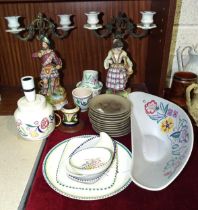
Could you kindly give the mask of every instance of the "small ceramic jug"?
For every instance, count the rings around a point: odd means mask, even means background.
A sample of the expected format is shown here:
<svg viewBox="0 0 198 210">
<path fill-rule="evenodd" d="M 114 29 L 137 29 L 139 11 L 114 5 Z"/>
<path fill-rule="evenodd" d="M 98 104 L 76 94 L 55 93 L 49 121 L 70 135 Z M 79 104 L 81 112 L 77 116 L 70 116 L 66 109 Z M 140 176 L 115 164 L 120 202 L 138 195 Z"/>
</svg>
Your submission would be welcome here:
<svg viewBox="0 0 198 210">
<path fill-rule="evenodd" d="M 198 125 L 198 84 L 196 83 L 195 83 L 191 84 L 191 85 L 187 87 L 186 92 L 186 102 L 188 110 L 188 111 L 194 120 L 196 124 L 197 127 Z"/>
<path fill-rule="evenodd" d="M 47 103 L 45 98 L 43 95 L 37 94 L 35 92 L 33 77 L 29 76 L 26 76 L 21 78 L 22 85 L 25 96 L 19 99 L 17 103 L 18 107 L 14 113 L 17 129 L 20 136 L 28 140 L 41 140 L 47 138 L 53 130 L 54 130 L 55 126 L 54 114 L 52 106 L 48 103 Z"/>
<path fill-rule="evenodd" d="M 170 93 L 169 99 L 173 102 L 180 106 L 184 108 L 186 108 L 186 88 L 193 83 L 196 83 L 197 81 L 197 75 L 191 72 L 185 72 L 181 71 L 183 72 L 177 72 L 174 74 L 172 83 Z"/>
<path fill-rule="evenodd" d="M 181 71 L 187 71 L 192 72 L 198 75 L 198 45 L 194 46 L 187 46 L 183 48 L 179 47 L 177 50 L 177 54 L 178 70 Z M 184 65 L 184 61 L 183 56 L 184 58 L 184 52 L 187 48 L 188 52 L 188 60 Z"/>
<path fill-rule="evenodd" d="M 62 108 L 61 109 L 59 112 L 60 113 L 55 113 L 55 114 L 59 119 L 58 123 L 56 124 L 56 128 L 57 127 L 62 123 L 67 126 L 72 126 L 78 124 L 79 120 L 78 114 L 80 109 L 79 107 L 74 105 L 75 106 L 73 106 L 69 104 L 68 106 L 68 104 L 66 105 Z"/>
</svg>

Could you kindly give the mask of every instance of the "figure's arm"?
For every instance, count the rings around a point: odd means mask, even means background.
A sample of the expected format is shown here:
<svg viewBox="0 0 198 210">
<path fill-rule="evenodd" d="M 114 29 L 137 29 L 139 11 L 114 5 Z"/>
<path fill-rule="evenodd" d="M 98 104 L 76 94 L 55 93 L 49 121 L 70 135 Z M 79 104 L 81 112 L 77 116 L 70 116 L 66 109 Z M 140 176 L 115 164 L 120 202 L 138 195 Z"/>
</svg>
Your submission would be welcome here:
<svg viewBox="0 0 198 210">
<path fill-rule="evenodd" d="M 32 54 L 32 57 L 35 58 L 40 57 L 38 58 L 42 57 L 42 51 L 38 51 L 40 52 L 36 52 Z"/>
<path fill-rule="evenodd" d="M 56 65 L 56 69 L 58 69 L 62 68 L 62 62 L 61 57 L 60 59 L 54 51 L 53 53 L 53 60 Z"/>
<path fill-rule="evenodd" d="M 129 57 L 128 57 L 126 52 L 124 50 L 124 58 L 123 56 L 125 68 L 127 69 L 127 74 L 130 75 L 133 73 L 133 64 Z"/>
<path fill-rule="evenodd" d="M 107 69 L 108 69 L 111 64 L 113 63 L 112 58 L 112 53 L 113 52 L 109 51 L 107 56 L 104 61 L 104 68 Z"/>
<path fill-rule="evenodd" d="M 32 54 L 32 57 L 35 58 L 39 57 L 38 54 L 38 52 L 36 52 Z"/>
</svg>

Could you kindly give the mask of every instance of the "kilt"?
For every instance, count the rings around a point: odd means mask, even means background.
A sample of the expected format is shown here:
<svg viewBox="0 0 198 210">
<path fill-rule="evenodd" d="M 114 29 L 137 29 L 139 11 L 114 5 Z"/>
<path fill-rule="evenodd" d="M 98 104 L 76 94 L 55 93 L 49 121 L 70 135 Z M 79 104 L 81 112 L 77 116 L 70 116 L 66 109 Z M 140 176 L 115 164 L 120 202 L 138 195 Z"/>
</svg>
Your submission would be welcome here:
<svg viewBox="0 0 198 210">
<path fill-rule="evenodd" d="M 110 89 L 117 90 L 124 90 L 126 86 L 127 80 L 128 76 L 127 78 L 127 73 L 125 72 L 127 72 L 125 68 L 119 65 L 118 67 L 113 67 L 109 68 L 107 75 L 106 82 L 106 87 Z"/>
<path fill-rule="evenodd" d="M 45 68 L 43 68 L 40 75 L 40 78 L 43 79 L 55 78 L 59 77 L 59 73 L 57 69 L 54 68 L 48 75 L 45 70 L 43 69 Z"/>
</svg>

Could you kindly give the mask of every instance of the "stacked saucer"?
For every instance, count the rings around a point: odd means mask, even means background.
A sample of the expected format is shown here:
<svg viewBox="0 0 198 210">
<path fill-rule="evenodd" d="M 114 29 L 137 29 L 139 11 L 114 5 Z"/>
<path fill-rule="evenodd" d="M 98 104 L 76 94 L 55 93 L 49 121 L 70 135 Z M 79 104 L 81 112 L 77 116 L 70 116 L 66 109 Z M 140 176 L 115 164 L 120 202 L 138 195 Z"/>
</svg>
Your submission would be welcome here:
<svg viewBox="0 0 198 210">
<path fill-rule="evenodd" d="M 131 105 L 130 101 L 127 99 L 117 95 L 111 94 L 102 94 L 92 98 L 89 104 L 89 112 L 88 110 L 89 119 L 92 125 L 92 127 L 97 133 L 104 132 L 108 134 L 113 137 L 118 137 L 123 136 L 127 134 L 131 131 L 130 125 Z"/>
</svg>

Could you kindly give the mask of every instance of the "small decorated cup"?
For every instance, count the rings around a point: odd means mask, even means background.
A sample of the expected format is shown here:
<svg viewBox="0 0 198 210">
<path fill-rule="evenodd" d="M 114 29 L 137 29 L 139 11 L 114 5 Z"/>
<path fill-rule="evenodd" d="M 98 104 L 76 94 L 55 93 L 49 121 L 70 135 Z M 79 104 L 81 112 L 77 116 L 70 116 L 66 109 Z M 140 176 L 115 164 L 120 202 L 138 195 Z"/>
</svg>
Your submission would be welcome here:
<svg viewBox="0 0 198 210">
<path fill-rule="evenodd" d="M 92 97 L 92 90 L 89 88 L 77 87 L 79 88 L 75 88 L 72 92 L 73 99 L 76 106 L 77 105 L 79 108 L 80 106 L 81 112 L 83 112 L 87 111 L 88 107 L 89 101 Z"/>
<path fill-rule="evenodd" d="M 57 112 L 56 115 L 58 118 L 59 119 L 57 124 L 56 125 L 57 128 L 61 123 L 67 126 L 72 126 L 78 124 L 79 120 L 78 113 L 80 109 L 78 106 L 72 105 L 70 104 L 68 105 L 69 104 L 65 105 L 62 109 L 61 107 L 61 111 L 60 109 L 58 114 Z"/>
<path fill-rule="evenodd" d="M 83 72 L 82 85 L 88 85 L 89 87 L 93 87 L 98 86 L 98 71 L 94 70 L 84 70 Z"/>
</svg>

